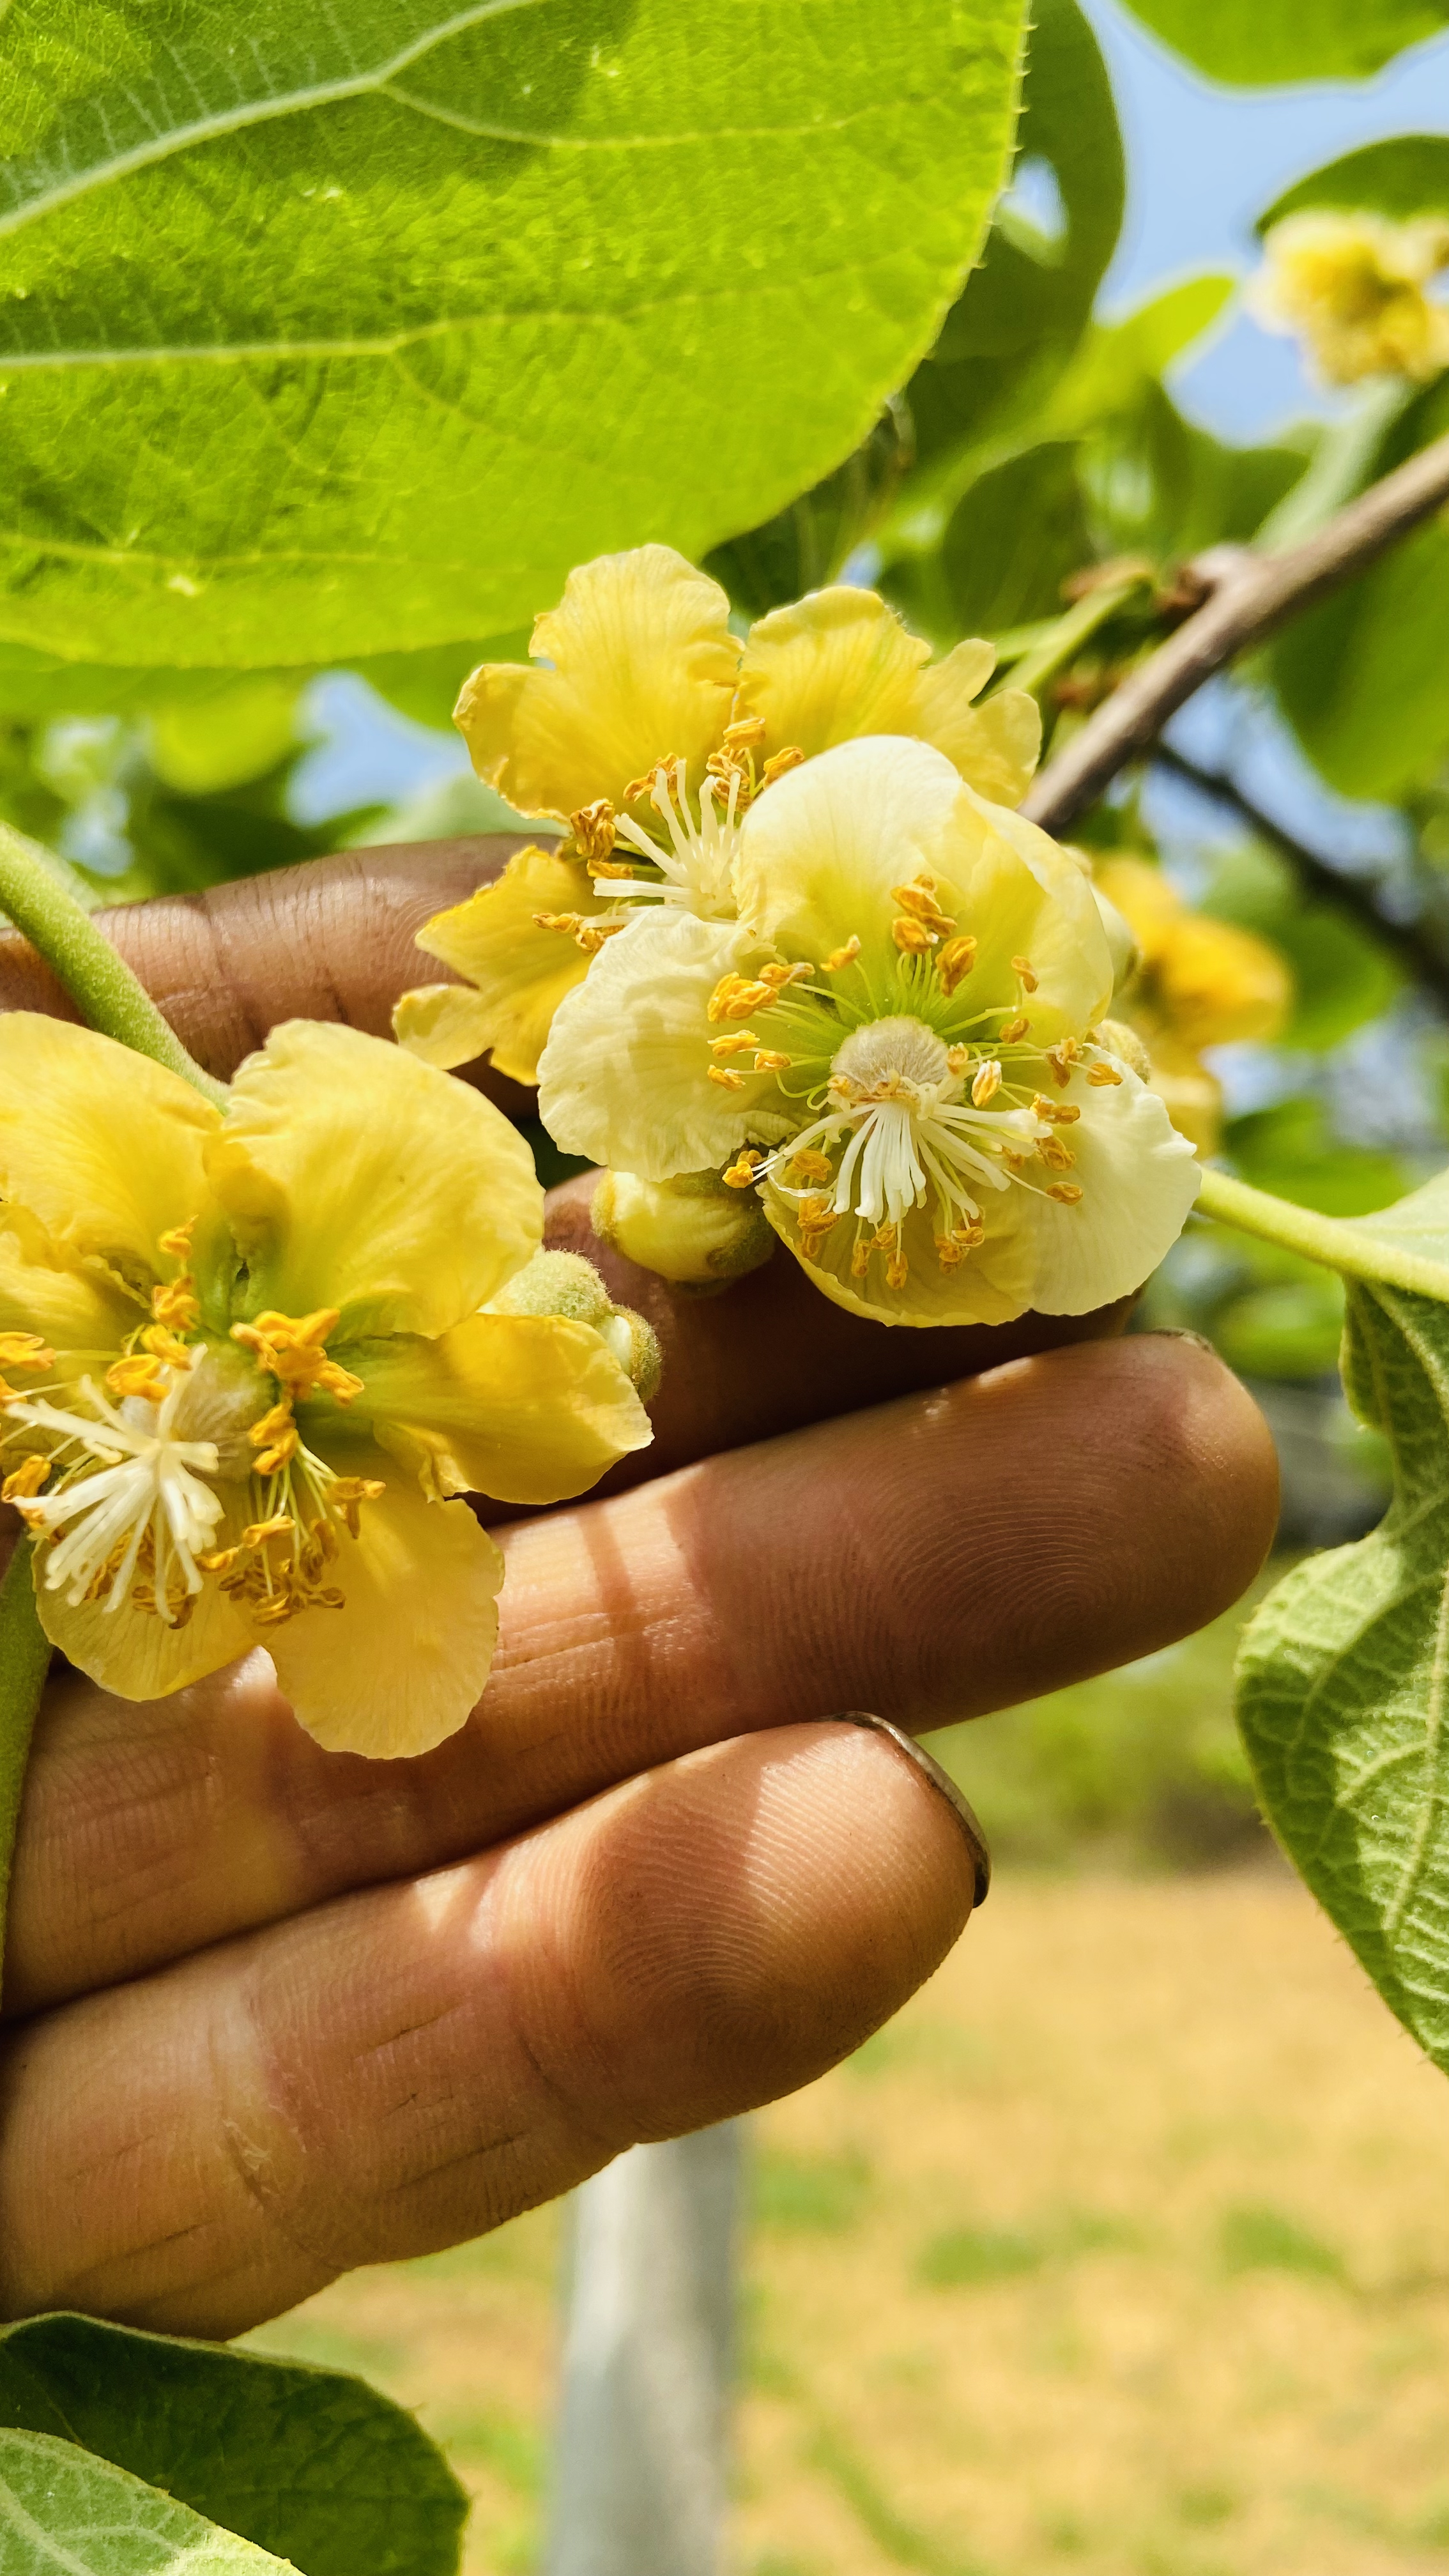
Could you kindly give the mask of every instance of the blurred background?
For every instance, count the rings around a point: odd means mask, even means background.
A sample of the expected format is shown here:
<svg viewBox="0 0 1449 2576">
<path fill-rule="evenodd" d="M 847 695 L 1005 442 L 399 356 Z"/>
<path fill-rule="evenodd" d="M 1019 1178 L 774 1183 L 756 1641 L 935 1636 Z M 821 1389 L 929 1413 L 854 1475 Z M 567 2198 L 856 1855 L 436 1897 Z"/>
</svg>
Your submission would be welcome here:
<svg viewBox="0 0 1449 2576">
<path fill-rule="evenodd" d="M 751 2576 L 1016 2576 L 1058 2565 L 1102 2576 L 1364 2576 L 1449 2566 L 1449 2114 L 1439 2085 L 1279 1863 L 1258 1820 L 1230 1709 L 1237 1614 L 1142 1664 L 937 1741 L 984 1817 L 1000 1870 L 988 1913 L 927 1992 L 843 2070 L 758 2123 L 749 2246 L 736 2557 Z M 830 481 L 710 559 L 744 620 L 831 578 L 876 584 L 938 645 L 985 633 L 1062 740 L 1191 603 L 1183 568 L 1208 547 L 1294 536 L 1449 423 L 1449 376 L 1324 387 L 1293 336 L 1267 331 L 1242 302 L 1266 222 L 1296 204 L 1449 216 L 1449 32 L 1428 37 L 1366 76 L 1250 86 L 1206 77 L 1110 0 L 1039 0 L 1018 162 L 986 252 L 926 362 Z M 1385 1206 L 1449 1158 L 1449 532 L 1435 524 L 1175 718 L 1160 749 L 1082 828 L 1099 879 L 1135 929 L 1143 965 L 1129 1003 L 1178 1121 L 1247 1180 L 1338 1216 Z M 354 846 L 500 828 L 518 819 L 474 779 L 447 718 L 466 652 L 316 675 L 136 684 L 126 703 L 0 652 L 0 812 L 62 854 L 89 902 L 133 901 Z M 555 2331 L 556 2214 L 544 2211 L 461 2253 L 351 2279 L 256 2340 L 361 2367 L 419 2409 L 478 2492 L 468 2566 L 502 2574 L 535 2566 Z M 1254 1388 L 1281 1450 L 1284 1554 L 1362 1534 L 1387 1496 L 1384 1458 L 1344 1406 L 1336 1369 L 1341 1293 L 1328 1273 L 1206 1223 L 1194 1223 L 1148 1290 L 1139 1323 L 1201 1331 Z M 494 656 L 525 651 L 524 635 L 478 640 Z"/>
</svg>

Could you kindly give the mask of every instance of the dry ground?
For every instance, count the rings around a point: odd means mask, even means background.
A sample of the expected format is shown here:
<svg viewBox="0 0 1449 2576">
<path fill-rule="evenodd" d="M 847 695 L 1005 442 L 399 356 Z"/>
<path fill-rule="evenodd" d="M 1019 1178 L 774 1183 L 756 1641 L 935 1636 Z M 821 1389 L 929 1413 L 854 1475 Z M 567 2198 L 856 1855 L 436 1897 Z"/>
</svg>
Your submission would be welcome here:
<svg viewBox="0 0 1449 2576">
<path fill-rule="evenodd" d="M 1382 2009 L 1307 1898 L 1284 1876 L 1265 1868 L 1213 1879 L 1061 1881 L 1004 1873 L 984 1914 L 929 1988 L 852 2062 L 757 2123 L 733 2566 L 740 2576 L 1052 2576 L 1446 2576 L 1449 2550 L 1449 2092 Z M 359 2367 L 420 2412 L 477 2494 L 466 2565 L 473 2576 L 534 2567 L 549 2399 L 556 2217 L 543 2211 L 460 2253 L 352 2276 L 258 2337 L 267 2347 Z"/>
</svg>

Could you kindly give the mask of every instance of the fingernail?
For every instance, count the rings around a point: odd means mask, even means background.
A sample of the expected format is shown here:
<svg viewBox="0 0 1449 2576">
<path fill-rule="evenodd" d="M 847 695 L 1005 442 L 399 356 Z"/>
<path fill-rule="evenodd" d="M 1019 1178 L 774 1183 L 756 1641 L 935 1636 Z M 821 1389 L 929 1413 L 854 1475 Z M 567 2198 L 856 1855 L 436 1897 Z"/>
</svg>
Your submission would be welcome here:
<svg viewBox="0 0 1449 2576">
<path fill-rule="evenodd" d="M 1167 1338 L 1181 1341 L 1213 1354 L 1216 1348 L 1208 1337 L 1191 1328 L 1156 1327 L 1142 1338 Z"/>
<path fill-rule="evenodd" d="M 889 1739 L 947 1802 L 965 1838 L 972 1857 L 975 1876 L 973 1909 L 984 1903 L 991 1884 L 991 1859 L 983 1830 L 969 1802 L 942 1766 L 904 1730 L 874 1713 L 856 1710 L 834 1712 L 832 1722 L 847 1723 L 876 1732 Z"/>
</svg>

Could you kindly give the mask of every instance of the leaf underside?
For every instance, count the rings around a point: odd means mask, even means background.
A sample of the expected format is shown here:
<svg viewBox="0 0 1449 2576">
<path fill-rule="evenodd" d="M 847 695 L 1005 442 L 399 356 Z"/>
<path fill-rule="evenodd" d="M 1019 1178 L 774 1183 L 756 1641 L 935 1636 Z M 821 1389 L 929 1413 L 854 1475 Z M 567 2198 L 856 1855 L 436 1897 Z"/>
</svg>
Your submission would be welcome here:
<svg viewBox="0 0 1449 2576">
<path fill-rule="evenodd" d="M 841 460 L 926 348 L 979 245 L 1011 144 L 1023 0 L 701 0 L 247 0 L 69 0 L 11 0 L 0 37 L 0 638 L 95 665 L 272 666 L 395 652 L 512 630 L 550 602 L 574 560 L 657 537 L 693 553 L 764 517 Z"/>
<path fill-rule="evenodd" d="M 1239 1658 L 1239 1718 L 1265 1812 L 1294 1864 L 1352 1947 L 1389 2006 L 1439 2067 L 1449 2073 L 1449 1308 L 1389 1286 L 1349 1282 L 1344 1376 L 1357 1411 L 1384 1431 L 1394 1459 L 1395 1497 L 1382 1524 L 1364 1541 L 1305 1560 L 1269 1595 L 1246 1631 Z M 1369 1221 L 1367 1230 L 1392 1231 L 1421 1250 L 1438 1249 L 1436 1229 Z"/>
<path fill-rule="evenodd" d="M 287 2563 L 202 2519 L 184 2505 L 69 2442 L 45 2434 L 0 2430 L 0 2576 L 288 2576 Z"/>
</svg>

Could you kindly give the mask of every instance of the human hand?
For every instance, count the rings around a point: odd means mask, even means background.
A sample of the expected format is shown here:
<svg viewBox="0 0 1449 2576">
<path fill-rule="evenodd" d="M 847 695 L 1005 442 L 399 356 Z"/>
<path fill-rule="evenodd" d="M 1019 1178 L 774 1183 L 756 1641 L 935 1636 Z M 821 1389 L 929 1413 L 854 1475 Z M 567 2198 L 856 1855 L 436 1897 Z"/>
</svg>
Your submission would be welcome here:
<svg viewBox="0 0 1449 2576">
<path fill-rule="evenodd" d="M 1249 1581 L 1271 1537 L 1277 1482 L 1266 1429 L 1233 1378 L 1194 1342 L 1035 1319 L 996 1333 L 887 1332 L 821 1304 L 794 1265 L 776 1262 L 716 1301 L 685 1301 L 599 1252 L 616 1294 L 648 1309 L 667 1347 L 656 1450 L 627 1465 L 636 1487 L 510 1525 L 500 1655 L 475 1719 L 432 1756 L 395 1764 L 324 1754 L 294 1723 L 261 1656 L 154 1705 L 119 1702 L 74 1675 L 52 1682 L 38 1729 L 17 1851 L 0 2058 L 0 2313 L 73 2306 L 171 2330 L 226 2336 L 303 2298 L 343 2269 L 455 2242 L 569 2187 L 629 2143 L 698 2127 L 810 2081 L 895 2010 L 956 1939 L 972 1906 L 973 1857 L 948 1804 L 888 1741 L 825 1714 L 863 1706 L 913 1728 L 985 1711 L 1147 1652 L 1213 1616 Z M 383 1033 L 391 999 L 416 972 L 411 930 L 495 864 L 476 844 L 381 852 L 118 915 L 109 926 L 201 1060 L 225 1073 L 276 1017 L 339 1016 Z M 0 1000 L 46 1006 L 43 973 L 13 947 L 0 958 Z M 558 1237 L 586 1249 L 586 1189 L 556 1205 Z"/>
</svg>

